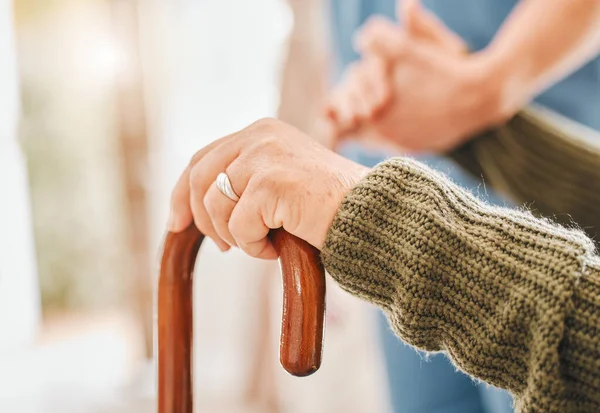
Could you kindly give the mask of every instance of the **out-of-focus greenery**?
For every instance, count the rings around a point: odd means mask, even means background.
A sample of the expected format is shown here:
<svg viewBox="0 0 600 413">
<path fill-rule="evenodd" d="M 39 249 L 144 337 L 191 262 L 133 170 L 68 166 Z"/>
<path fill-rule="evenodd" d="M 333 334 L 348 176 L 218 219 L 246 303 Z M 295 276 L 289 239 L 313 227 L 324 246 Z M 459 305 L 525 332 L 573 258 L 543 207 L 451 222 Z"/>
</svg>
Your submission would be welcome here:
<svg viewBox="0 0 600 413">
<path fill-rule="evenodd" d="M 81 152 L 69 144 L 63 128 L 69 128 L 69 123 L 62 125 L 52 123 L 52 96 L 44 96 L 42 91 L 28 90 L 26 84 L 23 90 L 23 108 L 24 116 L 21 131 L 21 137 L 28 162 L 28 167 L 41 291 L 45 309 L 87 308 L 111 304 L 121 296 L 117 277 L 124 274 L 117 248 L 122 241 L 117 237 L 111 241 L 111 227 L 118 225 L 119 219 L 113 221 L 105 209 L 95 203 L 102 201 L 100 196 L 90 196 L 89 192 L 95 191 L 86 182 L 94 181 L 95 172 L 89 170 L 99 159 L 89 158 L 90 153 Z M 107 204 L 118 195 L 118 186 L 111 192 L 105 192 Z M 85 120 L 73 113 L 73 119 L 78 119 L 78 125 L 85 124 Z M 116 209 L 115 216 L 121 211 Z"/>
<path fill-rule="evenodd" d="M 94 84 L 94 78 L 71 67 L 79 58 L 68 44 L 71 34 L 64 28 L 70 24 L 77 24 L 77 30 L 85 30 L 87 24 L 80 19 L 90 18 L 90 27 L 98 17 L 92 10 L 78 9 L 75 13 L 69 8 L 78 2 L 63 0 L 18 0 L 16 10 L 20 19 L 34 15 L 38 18 L 19 25 L 17 33 L 21 83 L 22 117 L 20 131 L 20 140 L 27 157 L 39 273 L 44 310 L 67 309 L 87 309 L 113 305 L 123 298 L 125 274 L 124 239 L 122 232 L 124 216 L 122 179 L 116 141 L 113 91 L 108 84 Z"/>
</svg>

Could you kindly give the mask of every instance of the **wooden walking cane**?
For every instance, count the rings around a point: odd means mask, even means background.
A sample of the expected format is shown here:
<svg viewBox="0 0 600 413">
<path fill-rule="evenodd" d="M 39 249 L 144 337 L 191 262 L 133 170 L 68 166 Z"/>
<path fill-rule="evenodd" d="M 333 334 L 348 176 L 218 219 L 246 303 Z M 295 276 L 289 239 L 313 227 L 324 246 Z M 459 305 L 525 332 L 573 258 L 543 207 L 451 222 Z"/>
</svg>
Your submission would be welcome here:
<svg viewBox="0 0 600 413">
<path fill-rule="evenodd" d="M 193 413 L 192 377 L 193 309 L 193 274 L 196 257 L 204 236 L 192 225 L 180 233 L 169 233 L 166 238 L 161 265 L 158 292 L 158 413 Z M 297 376 L 306 376 L 315 372 L 321 365 L 325 304 L 325 281 L 324 270 L 319 258 L 318 250 L 281 229 L 271 231 L 271 238 L 280 258 L 284 293 L 280 349 L 280 360 L 283 367 L 291 374 Z"/>
</svg>

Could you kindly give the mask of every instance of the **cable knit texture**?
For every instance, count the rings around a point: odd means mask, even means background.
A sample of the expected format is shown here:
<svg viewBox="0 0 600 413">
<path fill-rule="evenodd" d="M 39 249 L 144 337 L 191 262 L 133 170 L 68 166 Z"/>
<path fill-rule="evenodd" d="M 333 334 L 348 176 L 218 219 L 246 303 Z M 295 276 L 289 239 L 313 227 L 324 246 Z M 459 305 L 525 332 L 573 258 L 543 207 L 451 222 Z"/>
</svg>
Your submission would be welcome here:
<svg viewBox="0 0 600 413">
<path fill-rule="evenodd" d="M 458 367 L 475 377 L 513 392 L 517 412 L 600 412 L 600 260 L 595 256 L 593 243 L 580 231 L 561 227 L 534 217 L 528 212 L 488 206 L 453 184 L 447 178 L 412 160 L 397 158 L 380 164 L 347 195 L 329 232 L 322 254 L 326 269 L 344 289 L 382 307 L 386 312 L 396 333 L 409 344 L 430 351 L 446 351 Z"/>
</svg>

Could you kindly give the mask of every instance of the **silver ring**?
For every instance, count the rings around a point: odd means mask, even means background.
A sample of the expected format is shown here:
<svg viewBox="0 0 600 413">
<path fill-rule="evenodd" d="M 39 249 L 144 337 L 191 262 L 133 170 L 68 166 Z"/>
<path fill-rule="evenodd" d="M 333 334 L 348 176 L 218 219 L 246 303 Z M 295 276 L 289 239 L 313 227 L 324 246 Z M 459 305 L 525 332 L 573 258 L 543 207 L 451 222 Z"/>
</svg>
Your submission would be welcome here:
<svg viewBox="0 0 600 413">
<path fill-rule="evenodd" d="M 215 182 L 218 189 L 226 196 L 233 201 L 236 202 L 239 200 L 239 196 L 235 192 L 232 187 L 229 177 L 226 173 L 220 173 L 217 177 Z"/>
</svg>

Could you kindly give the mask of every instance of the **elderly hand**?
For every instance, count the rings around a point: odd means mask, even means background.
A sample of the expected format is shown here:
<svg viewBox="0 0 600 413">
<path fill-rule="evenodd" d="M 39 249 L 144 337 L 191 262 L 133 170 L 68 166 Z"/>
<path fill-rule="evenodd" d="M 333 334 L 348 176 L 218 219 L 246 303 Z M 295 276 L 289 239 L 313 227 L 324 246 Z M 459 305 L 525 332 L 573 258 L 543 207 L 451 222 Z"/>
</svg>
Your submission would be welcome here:
<svg viewBox="0 0 600 413">
<path fill-rule="evenodd" d="M 469 55 L 462 40 L 416 2 L 405 0 L 403 6 L 404 25 L 400 27 L 384 19 L 376 18 L 369 21 L 357 36 L 356 43 L 364 58 L 350 68 L 345 80 L 335 92 L 327 111 L 335 125 L 339 136 L 350 134 L 358 127 L 367 126 L 374 130 L 380 137 L 410 151 L 445 151 L 458 145 L 478 131 L 503 121 L 505 117 L 498 106 L 499 82 L 494 82 L 491 69 L 486 58 L 481 54 Z"/>
<path fill-rule="evenodd" d="M 334 217 L 345 195 L 369 170 L 328 150 L 296 129 L 280 121 L 265 118 L 240 131 L 216 141 L 196 153 L 178 181 L 172 195 L 171 214 L 169 225 L 171 231 L 178 232 L 186 228 L 193 221 L 200 231 L 213 239 L 222 250 L 228 250 L 232 246 L 237 246 L 251 256 L 268 259 L 277 258 L 276 253 L 268 237 L 269 230 L 282 227 L 290 233 L 321 249 Z M 218 190 L 215 181 L 218 175 L 224 171 L 228 176 L 233 190 L 239 197 L 237 203 Z"/>
</svg>

